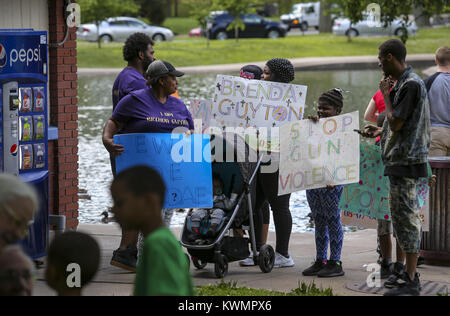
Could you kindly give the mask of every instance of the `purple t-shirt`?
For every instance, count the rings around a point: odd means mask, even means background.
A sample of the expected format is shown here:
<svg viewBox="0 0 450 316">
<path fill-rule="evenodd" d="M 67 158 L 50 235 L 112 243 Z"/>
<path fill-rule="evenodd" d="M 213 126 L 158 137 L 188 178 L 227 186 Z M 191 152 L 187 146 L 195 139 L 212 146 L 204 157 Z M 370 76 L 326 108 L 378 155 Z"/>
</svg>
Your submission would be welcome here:
<svg viewBox="0 0 450 316">
<path fill-rule="evenodd" d="M 134 68 L 130 67 L 126 67 L 120 72 L 115 81 L 113 87 L 112 94 L 113 106 L 113 110 L 115 109 L 120 100 L 131 92 L 142 89 L 146 88 L 146 81 L 142 74 Z"/>
<path fill-rule="evenodd" d="M 186 106 L 180 99 L 169 96 L 165 104 L 160 103 L 153 94 L 151 88 L 147 87 L 144 89 L 132 92 L 120 101 L 112 114 L 112 118 L 125 126 L 119 132 L 119 134 L 140 133 L 171 133 L 173 129 L 180 127 L 184 127 L 190 130 L 194 130 L 194 124 L 191 115 Z"/>
</svg>

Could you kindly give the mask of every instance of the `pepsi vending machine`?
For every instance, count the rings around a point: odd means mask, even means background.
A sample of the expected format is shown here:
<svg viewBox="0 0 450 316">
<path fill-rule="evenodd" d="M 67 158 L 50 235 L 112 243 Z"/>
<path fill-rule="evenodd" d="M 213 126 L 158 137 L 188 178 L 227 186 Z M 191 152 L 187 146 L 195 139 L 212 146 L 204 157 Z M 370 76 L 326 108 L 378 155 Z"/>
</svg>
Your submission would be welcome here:
<svg viewBox="0 0 450 316">
<path fill-rule="evenodd" d="M 49 212 L 49 186 L 48 153 L 47 76 L 47 32 L 28 30 L 0 30 L 0 171 L 15 175 L 34 186 L 37 190 L 40 202 L 40 207 L 34 219 L 34 223 L 29 229 L 28 237 L 22 243 L 24 250 L 34 259 L 45 256 L 48 242 Z"/>
</svg>

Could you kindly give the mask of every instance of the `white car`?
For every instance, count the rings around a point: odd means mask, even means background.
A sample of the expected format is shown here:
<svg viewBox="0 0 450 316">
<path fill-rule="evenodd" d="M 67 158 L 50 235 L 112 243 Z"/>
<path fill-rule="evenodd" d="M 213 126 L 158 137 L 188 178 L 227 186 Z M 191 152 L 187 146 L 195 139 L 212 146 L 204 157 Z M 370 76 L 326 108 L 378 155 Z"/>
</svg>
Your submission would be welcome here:
<svg viewBox="0 0 450 316">
<path fill-rule="evenodd" d="M 113 18 L 109 18 L 101 22 L 99 28 L 99 35 L 102 42 L 113 42 L 111 41 L 124 42 L 131 35 L 137 32 L 141 32 L 147 34 L 155 41 L 172 41 L 174 37 L 174 33 L 169 29 L 162 27 L 148 25 L 138 19 L 129 17 L 117 17 Z M 83 24 L 78 27 L 77 34 L 77 38 L 81 40 L 92 41 L 97 41 L 98 36 L 97 33 L 97 26 L 93 23 L 86 24 Z"/>
<path fill-rule="evenodd" d="M 402 27 L 402 23 L 400 19 L 395 19 L 391 24 L 386 27 L 383 27 L 383 23 L 378 24 L 373 21 L 371 21 L 367 18 L 355 24 L 351 24 L 349 18 L 339 18 L 334 21 L 333 33 L 337 35 L 345 35 L 351 37 L 355 37 L 361 35 L 390 35 L 401 36 L 403 31 Z M 413 35 L 417 33 L 418 28 L 415 22 L 411 22 L 407 27 L 408 35 Z"/>
</svg>

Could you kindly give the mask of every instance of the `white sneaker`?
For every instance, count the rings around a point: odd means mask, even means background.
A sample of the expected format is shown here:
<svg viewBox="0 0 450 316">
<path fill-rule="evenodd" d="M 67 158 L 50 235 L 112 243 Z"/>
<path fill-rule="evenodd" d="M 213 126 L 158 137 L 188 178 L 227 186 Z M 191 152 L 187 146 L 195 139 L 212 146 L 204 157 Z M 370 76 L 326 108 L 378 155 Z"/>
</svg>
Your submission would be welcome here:
<svg viewBox="0 0 450 316">
<path fill-rule="evenodd" d="M 239 262 L 239 265 L 243 267 L 248 266 L 255 266 L 256 264 L 254 262 L 253 257 L 253 253 L 251 252 L 249 257 Z"/>
<path fill-rule="evenodd" d="M 293 260 L 290 256 L 287 258 L 280 254 L 276 252 L 275 256 L 274 267 L 275 268 L 293 267 L 295 264 Z"/>
</svg>

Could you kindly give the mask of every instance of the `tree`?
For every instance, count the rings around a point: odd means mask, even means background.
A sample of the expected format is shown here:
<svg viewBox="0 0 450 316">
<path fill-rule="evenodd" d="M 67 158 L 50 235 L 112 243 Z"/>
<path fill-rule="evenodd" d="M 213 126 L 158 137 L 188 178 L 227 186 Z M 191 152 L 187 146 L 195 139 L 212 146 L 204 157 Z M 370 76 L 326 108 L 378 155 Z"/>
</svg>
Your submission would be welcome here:
<svg viewBox="0 0 450 316">
<path fill-rule="evenodd" d="M 380 6 L 380 15 L 381 21 L 385 27 L 392 23 L 395 19 L 400 18 L 401 20 L 401 30 L 399 34 L 401 40 L 404 44 L 408 39 L 408 35 L 407 28 L 412 22 L 409 17 L 413 13 L 413 9 L 420 8 L 421 14 L 415 16 L 416 19 L 424 16 L 428 18 L 435 14 L 439 14 L 446 11 L 448 7 L 448 0 L 379 0 L 375 2 Z M 362 13 L 366 10 L 368 5 L 375 1 L 371 0 L 323 0 L 337 5 L 337 6 L 334 10 L 350 19 L 351 23 L 355 24 L 363 19 Z"/>
<path fill-rule="evenodd" d="M 157 25 L 162 25 L 167 16 L 167 9 L 165 0 L 135 0 L 140 7 L 140 14 L 144 17 L 148 18 L 151 23 Z"/>
<path fill-rule="evenodd" d="M 96 24 L 97 32 L 97 36 L 98 48 L 101 48 L 101 40 L 99 32 L 99 27 L 101 22 L 107 18 L 116 16 L 127 15 L 135 15 L 138 11 L 138 7 L 133 0 L 79 0 L 76 2 L 80 5 L 81 15 L 81 22 L 84 23 L 89 22 L 93 22 Z"/>
<path fill-rule="evenodd" d="M 203 30 L 206 30 L 207 34 L 207 46 L 209 49 L 209 31 L 207 27 L 208 22 L 208 18 L 210 14 L 211 9 L 213 2 L 213 0 L 185 0 L 185 5 L 186 3 L 189 8 L 189 13 L 191 17 L 197 20 Z"/>
<path fill-rule="evenodd" d="M 245 25 L 241 19 L 241 15 L 253 12 L 256 10 L 252 6 L 262 3 L 262 0 L 213 0 L 213 6 L 214 10 L 220 10 L 227 11 L 230 15 L 235 17 L 234 21 L 229 25 L 228 30 L 234 29 L 235 34 L 236 44 L 238 42 L 239 32 L 239 28 L 245 29 Z"/>
</svg>

